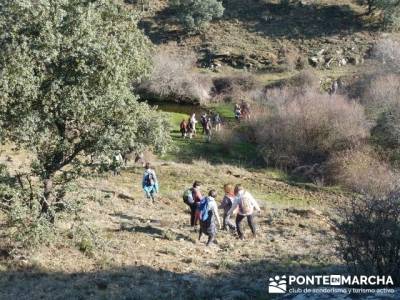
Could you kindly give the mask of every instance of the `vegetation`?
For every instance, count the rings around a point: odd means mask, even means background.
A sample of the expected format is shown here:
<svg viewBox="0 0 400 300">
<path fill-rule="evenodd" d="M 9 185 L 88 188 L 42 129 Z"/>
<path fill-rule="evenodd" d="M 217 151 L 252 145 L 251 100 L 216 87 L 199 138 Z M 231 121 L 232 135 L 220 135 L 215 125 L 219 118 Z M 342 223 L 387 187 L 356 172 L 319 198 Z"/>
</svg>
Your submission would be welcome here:
<svg viewBox="0 0 400 300">
<path fill-rule="evenodd" d="M 4 0 L 0 6 L 0 215 L 0 298 L 90 298 L 262 299 L 266 297 L 266 278 L 279 274 L 348 274 L 346 263 L 354 273 L 391 275 L 399 279 L 398 237 L 399 233 L 400 103 L 400 46 L 393 31 L 396 27 L 397 3 L 388 1 L 366 1 L 377 11 L 365 15 L 364 2 L 335 1 L 193 0 L 56 0 L 18 1 Z M 201 181 L 203 194 L 212 189 L 218 190 L 217 201 L 221 200 L 224 183 L 241 184 L 254 195 L 262 209 L 256 216 L 259 236 L 242 242 L 227 232 L 218 231 L 218 243 L 206 249 L 189 223 L 187 206 L 182 202 L 182 193 L 196 180 Z M 198 123 L 197 134 L 191 139 L 182 137 L 178 126 L 194 112 L 211 114 L 218 112 L 222 118 L 222 130 L 212 130 L 211 140 L 206 139 Z M 161 186 L 155 204 L 146 200 L 142 190 L 143 161 L 130 160 L 140 156 L 155 169 Z M 234 119 L 234 106 L 246 100 L 250 108 L 249 118 Z M 125 161 L 117 161 L 116 153 L 123 153 Z M 110 172 L 110 160 L 120 172 Z"/>
<path fill-rule="evenodd" d="M 202 28 L 207 25 L 207 23 L 216 18 L 220 18 L 223 14 L 224 8 L 221 1 L 215 0 L 170 0 L 171 8 L 176 12 L 178 17 L 180 21 L 187 29 L 192 30 L 198 30 Z"/>
<path fill-rule="evenodd" d="M 204 104 L 210 99 L 211 81 L 207 76 L 203 76 L 194 71 L 196 64 L 196 59 L 194 53 L 175 53 L 167 49 L 159 51 L 153 58 L 153 68 L 149 77 L 138 86 L 138 91 L 144 96 L 154 99 L 165 101 L 185 103 Z"/>
<path fill-rule="evenodd" d="M 343 212 L 344 220 L 339 227 L 341 232 L 341 253 L 348 264 L 359 274 L 380 274 L 391 275 L 396 280 L 399 275 L 398 269 L 400 261 L 399 253 L 400 219 L 399 201 L 400 197 L 398 190 L 389 193 L 385 196 L 377 197 L 365 196 L 361 199 L 357 198 L 353 199 L 350 206 Z"/>
<path fill-rule="evenodd" d="M 334 152 L 350 148 L 369 136 L 368 126 L 361 106 L 342 97 L 325 95 L 314 92 L 307 92 L 303 94 L 294 93 L 289 90 L 282 90 L 274 94 L 267 94 L 267 104 L 269 108 L 265 114 L 261 114 L 251 125 L 254 129 L 257 142 L 262 148 L 264 159 L 271 164 L 282 165 L 290 169 L 307 164 L 321 164 Z"/>
<path fill-rule="evenodd" d="M 0 136 L 2 143 L 10 142 L 31 152 L 34 157 L 29 174 L 39 177 L 43 184 L 43 189 L 38 198 L 41 213 L 54 220 L 54 202 L 61 199 L 65 191 L 55 189 L 72 179 L 80 172 L 84 155 L 113 155 L 117 149 L 123 151 L 131 147 L 137 152 L 151 146 L 157 151 L 163 151 L 168 143 L 167 122 L 146 104 L 137 102 L 137 97 L 130 92 L 130 83 L 149 71 L 149 43 L 137 28 L 133 17 L 111 1 L 58 1 L 41 0 L 34 3 L 30 1 L 4 1 L 0 8 L 0 31 L 6 33 L 0 36 L 1 52 L 0 56 L 1 76 L 0 86 L 1 96 L 0 120 L 2 125 Z"/>
</svg>

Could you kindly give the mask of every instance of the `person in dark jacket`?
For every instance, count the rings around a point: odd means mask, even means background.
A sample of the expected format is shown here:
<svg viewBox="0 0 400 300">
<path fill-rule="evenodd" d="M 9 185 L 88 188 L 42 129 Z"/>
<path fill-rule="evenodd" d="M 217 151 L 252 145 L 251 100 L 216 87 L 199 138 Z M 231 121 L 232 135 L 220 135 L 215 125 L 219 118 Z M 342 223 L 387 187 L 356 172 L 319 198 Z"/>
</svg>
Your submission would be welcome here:
<svg viewBox="0 0 400 300">
<path fill-rule="evenodd" d="M 198 221 L 198 213 L 199 215 L 198 208 L 199 204 L 203 197 L 200 190 L 201 188 L 201 184 L 199 181 L 195 181 L 193 184 L 192 188 L 190 189 L 192 194 L 191 195 L 192 201 L 185 203 L 189 206 L 190 210 L 190 224 L 193 228 L 197 225 Z"/>
<path fill-rule="evenodd" d="M 229 229 L 234 231 L 236 228 L 235 224 L 231 221 L 230 216 L 228 213 L 232 206 L 235 197 L 234 192 L 234 186 L 231 184 L 225 184 L 224 187 L 225 194 L 223 199 L 219 207 L 221 210 L 222 208 L 224 212 L 223 215 L 223 230 L 227 230 Z"/>
</svg>

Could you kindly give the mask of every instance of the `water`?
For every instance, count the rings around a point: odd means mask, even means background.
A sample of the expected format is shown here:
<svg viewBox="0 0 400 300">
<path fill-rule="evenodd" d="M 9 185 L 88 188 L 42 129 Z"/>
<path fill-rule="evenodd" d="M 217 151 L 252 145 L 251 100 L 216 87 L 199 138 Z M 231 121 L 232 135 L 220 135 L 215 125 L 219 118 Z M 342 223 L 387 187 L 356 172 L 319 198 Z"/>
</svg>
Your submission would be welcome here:
<svg viewBox="0 0 400 300">
<path fill-rule="evenodd" d="M 195 113 L 199 116 L 200 115 L 204 112 L 208 112 L 210 110 L 205 108 L 198 105 L 186 104 L 177 103 L 169 102 L 148 102 L 149 104 L 153 106 L 157 106 L 159 110 L 167 112 L 180 113 L 189 115 L 193 113 Z"/>
</svg>

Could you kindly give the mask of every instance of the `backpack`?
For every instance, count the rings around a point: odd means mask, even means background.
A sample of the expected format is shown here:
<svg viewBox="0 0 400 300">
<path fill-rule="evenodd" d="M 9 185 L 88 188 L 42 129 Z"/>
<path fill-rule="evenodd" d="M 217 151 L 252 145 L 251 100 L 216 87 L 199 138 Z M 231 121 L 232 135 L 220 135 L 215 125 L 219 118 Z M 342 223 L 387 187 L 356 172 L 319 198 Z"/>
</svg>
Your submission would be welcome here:
<svg viewBox="0 0 400 300">
<path fill-rule="evenodd" d="M 145 177 L 144 183 L 145 181 L 145 186 L 151 186 L 155 183 L 154 174 L 152 172 L 148 172 Z"/>
<path fill-rule="evenodd" d="M 183 199 L 184 203 L 188 204 L 189 205 L 194 203 L 193 194 L 192 188 L 185 190 L 183 194 Z"/>
<path fill-rule="evenodd" d="M 204 197 L 201 201 L 199 205 L 200 217 L 200 221 L 202 221 L 204 222 L 208 220 L 209 215 L 208 198 L 206 197 Z"/>
<path fill-rule="evenodd" d="M 240 208 L 240 212 L 243 214 L 248 215 L 246 214 L 251 214 L 253 210 L 253 206 L 250 199 L 247 194 L 248 193 L 244 193 L 241 197 L 239 206 Z"/>
</svg>

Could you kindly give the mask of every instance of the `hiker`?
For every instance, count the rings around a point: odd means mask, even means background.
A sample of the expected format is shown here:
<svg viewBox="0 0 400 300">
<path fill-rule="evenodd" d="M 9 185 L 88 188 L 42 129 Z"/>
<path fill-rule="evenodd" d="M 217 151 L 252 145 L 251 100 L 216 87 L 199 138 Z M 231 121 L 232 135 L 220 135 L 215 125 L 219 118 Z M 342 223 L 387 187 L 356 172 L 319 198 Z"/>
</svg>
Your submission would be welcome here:
<svg viewBox="0 0 400 300">
<path fill-rule="evenodd" d="M 184 203 L 188 205 L 190 209 L 191 213 L 190 220 L 190 226 L 194 228 L 197 224 L 198 216 L 198 205 L 200 202 L 202 198 L 202 193 L 201 195 L 200 189 L 201 183 L 197 181 L 195 181 L 192 186 L 192 187 L 186 190 L 183 195 L 183 199 Z"/>
<path fill-rule="evenodd" d="M 241 107 L 240 106 L 242 117 L 245 119 L 250 119 L 250 106 L 246 101 L 242 100 Z"/>
<path fill-rule="evenodd" d="M 223 230 L 227 230 L 229 229 L 234 231 L 236 228 L 235 224 L 231 221 L 230 217 L 231 217 L 228 213 L 232 206 L 235 198 L 234 192 L 234 188 L 232 184 L 225 184 L 224 186 L 224 190 L 225 194 L 223 199 L 219 207 L 221 210 L 222 208 L 224 212 L 223 215 Z"/>
<path fill-rule="evenodd" d="M 336 80 L 334 80 L 331 86 L 330 93 L 330 95 L 335 95 L 337 93 L 338 87 L 338 81 Z"/>
<path fill-rule="evenodd" d="M 237 103 L 235 106 L 235 110 L 234 112 L 236 121 L 237 119 L 239 122 L 242 114 L 242 112 L 240 107 Z"/>
<path fill-rule="evenodd" d="M 183 138 L 186 138 L 188 131 L 188 124 L 186 120 L 184 118 L 180 124 L 180 131 L 182 135 Z"/>
<path fill-rule="evenodd" d="M 202 199 L 199 205 L 200 217 L 200 223 L 199 242 L 203 233 L 208 236 L 208 240 L 206 246 L 208 246 L 214 242 L 217 231 L 216 222 L 218 223 L 218 228 L 221 228 L 221 224 L 218 212 L 218 208 L 215 199 L 217 195 L 215 190 L 210 190 L 208 196 Z"/>
<path fill-rule="evenodd" d="M 222 121 L 220 116 L 219 113 L 215 113 L 217 114 L 214 114 L 213 121 L 213 125 L 215 126 L 215 130 L 220 132 L 221 126 Z"/>
<path fill-rule="evenodd" d="M 260 207 L 254 198 L 249 192 L 244 190 L 242 186 L 239 184 L 235 186 L 234 192 L 235 194 L 235 199 L 230 210 L 229 209 L 228 215 L 231 216 L 234 210 L 238 207 L 240 207 L 236 216 L 236 229 L 239 237 L 242 241 L 244 239 L 244 235 L 241 229 L 240 224 L 244 218 L 247 218 L 247 221 L 250 228 L 254 237 L 256 237 L 256 228 L 254 220 L 254 209 L 260 212 Z"/>
<path fill-rule="evenodd" d="M 113 157 L 112 161 L 111 168 L 113 171 L 113 176 L 121 175 L 120 174 L 121 168 L 123 164 L 123 158 L 120 152 L 118 151 Z"/>
<path fill-rule="evenodd" d="M 205 134 L 206 130 L 207 122 L 208 118 L 207 120 L 207 115 L 208 114 L 204 113 L 201 115 L 200 122 L 202 126 L 202 134 Z"/>
<path fill-rule="evenodd" d="M 146 195 L 147 199 L 151 199 L 153 203 L 155 200 L 155 194 L 158 193 L 159 188 L 158 183 L 158 182 L 155 171 L 152 169 L 150 164 L 146 162 L 145 167 L 145 171 L 143 176 L 142 185 L 144 191 Z"/>
<path fill-rule="evenodd" d="M 211 118 L 208 118 L 205 125 L 205 132 L 206 136 L 205 138 L 207 142 L 210 142 L 211 141 L 212 129 L 212 125 Z"/>
<path fill-rule="evenodd" d="M 190 128 L 189 137 L 190 139 L 194 136 L 196 135 L 196 125 L 197 121 L 196 118 L 195 113 L 192 113 L 191 117 L 190 115 L 189 124 L 189 130 Z"/>
</svg>

